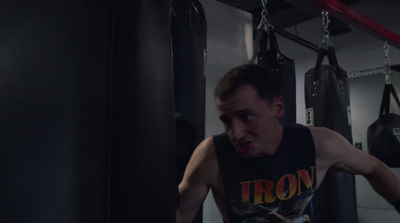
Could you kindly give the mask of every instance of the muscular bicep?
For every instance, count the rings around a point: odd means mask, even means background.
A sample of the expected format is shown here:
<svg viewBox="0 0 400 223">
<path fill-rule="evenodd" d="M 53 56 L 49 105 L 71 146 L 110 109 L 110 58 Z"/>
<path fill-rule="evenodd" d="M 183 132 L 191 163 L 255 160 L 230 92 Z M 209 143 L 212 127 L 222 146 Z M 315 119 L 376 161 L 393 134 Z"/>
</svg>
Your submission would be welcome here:
<svg viewBox="0 0 400 223">
<path fill-rule="evenodd" d="M 201 143 L 196 149 L 193 154 L 187 166 L 184 174 L 183 179 L 179 186 L 180 198 L 180 209 L 182 217 L 182 222 L 191 222 L 194 218 L 202 206 L 204 200 L 208 193 L 209 189 L 214 177 L 216 170 L 215 164 L 216 160 L 213 145 L 212 139 L 208 138 Z"/>
<path fill-rule="evenodd" d="M 372 173 L 373 167 L 375 164 L 375 160 L 368 154 L 363 151 L 357 149 L 353 147 L 349 147 L 348 149 L 337 163 L 336 163 L 332 166 L 337 169 L 355 174 L 367 175 L 371 173 Z"/>
<path fill-rule="evenodd" d="M 323 168 L 327 169 L 332 168 L 337 170 L 349 172 L 355 174 L 360 174 L 367 175 L 372 172 L 373 166 L 375 160 L 368 154 L 352 146 L 348 140 L 338 133 L 328 129 L 324 128 L 316 128 L 312 130 L 313 136 L 316 147 L 316 153 L 317 165 Z"/>
<path fill-rule="evenodd" d="M 325 173 L 323 172 L 332 167 L 341 170 L 356 174 L 360 174 L 365 177 L 377 193 L 378 193 L 388 201 L 392 203 L 398 199 L 400 199 L 400 179 L 391 171 L 389 167 L 374 157 L 354 147 L 342 136 L 330 130 L 322 129 L 313 129 L 312 132 L 316 146 L 317 162 L 317 177 L 323 178 Z M 319 179 L 320 182 L 323 179 Z"/>
<path fill-rule="evenodd" d="M 182 222 L 192 222 L 196 215 L 200 209 L 205 198 L 209 190 L 207 185 L 197 183 L 188 181 L 182 181 L 180 185 L 179 184 L 180 202 L 180 206 L 181 218 Z"/>
</svg>

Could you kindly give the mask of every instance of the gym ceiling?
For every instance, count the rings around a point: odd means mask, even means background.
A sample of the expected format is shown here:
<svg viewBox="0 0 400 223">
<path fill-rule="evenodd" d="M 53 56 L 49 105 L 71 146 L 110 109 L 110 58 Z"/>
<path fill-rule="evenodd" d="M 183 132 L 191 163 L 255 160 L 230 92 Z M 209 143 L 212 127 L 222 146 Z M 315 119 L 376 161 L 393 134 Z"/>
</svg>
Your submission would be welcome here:
<svg viewBox="0 0 400 223">
<path fill-rule="evenodd" d="M 315 13 L 307 12 L 294 6 L 288 2 L 283 0 L 267 0 L 267 4 L 268 18 L 269 22 L 276 27 L 283 29 L 303 22 L 316 17 Z M 216 0 L 218 1 L 234 7 L 248 12 L 252 14 L 253 16 L 254 23 L 258 25 L 261 17 L 261 13 L 263 8 L 261 0 Z M 340 0 L 340 2 L 349 6 L 352 4 L 362 1 L 363 0 Z"/>
</svg>

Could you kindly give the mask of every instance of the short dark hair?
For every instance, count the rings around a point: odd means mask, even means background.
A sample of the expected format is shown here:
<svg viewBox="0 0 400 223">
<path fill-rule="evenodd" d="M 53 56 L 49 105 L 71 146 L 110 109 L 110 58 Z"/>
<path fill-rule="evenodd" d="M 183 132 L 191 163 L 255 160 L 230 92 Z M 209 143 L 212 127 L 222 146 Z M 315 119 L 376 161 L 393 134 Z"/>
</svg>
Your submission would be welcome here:
<svg viewBox="0 0 400 223">
<path fill-rule="evenodd" d="M 252 64 L 245 64 L 240 66 L 233 68 L 223 76 L 216 86 L 214 93 L 215 98 L 222 99 L 226 98 L 232 95 L 236 90 L 245 85 L 249 85 L 255 88 L 259 96 L 267 101 L 272 101 L 276 97 L 280 96 L 280 80 L 272 71 L 265 67 L 260 65 Z"/>
</svg>

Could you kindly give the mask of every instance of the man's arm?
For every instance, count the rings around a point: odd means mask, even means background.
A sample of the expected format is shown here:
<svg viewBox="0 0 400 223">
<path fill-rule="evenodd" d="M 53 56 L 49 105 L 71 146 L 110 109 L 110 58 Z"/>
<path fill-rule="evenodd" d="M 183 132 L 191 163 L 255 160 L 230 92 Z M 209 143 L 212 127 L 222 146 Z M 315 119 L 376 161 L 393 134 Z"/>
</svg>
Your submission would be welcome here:
<svg viewBox="0 0 400 223">
<path fill-rule="evenodd" d="M 207 195 L 211 184 L 216 175 L 217 169 L 217 165 L 214 147 L 212 138 L 211 137 L 204 140 L 195 150 L 186 168 L 182 181 L 179 186 L 180 200 L 180 206 L 177 213 L 177 222 L 192 222 L 202 206 L 203 202 Z"/>
<path fill-rule="evenodd" d="M 342 135 L 326 128 L 310 128 L 312 132 L 316 147 L 317 161 L 317 165 L 324 167 L 331 167 L 355 174 L 361 174 L 367 179 L 375 191 L 392 204 L 400 199 L 400 180 L 392 170 L 385 164 L 373 156 L 352 146 Z"/>
<path fill-rule="evenodd" d="M 369 173 L 363 174 L 363 175 L 369 182 L 374 189 L 376 191 L 389 202 L 392 204 L 398 200 L 400 200 L 400 180 L 391 170 L 388 166 L 376 158 L 370 155 L 370 159 L 374 166 L 373 170 Z"/>
</svg>

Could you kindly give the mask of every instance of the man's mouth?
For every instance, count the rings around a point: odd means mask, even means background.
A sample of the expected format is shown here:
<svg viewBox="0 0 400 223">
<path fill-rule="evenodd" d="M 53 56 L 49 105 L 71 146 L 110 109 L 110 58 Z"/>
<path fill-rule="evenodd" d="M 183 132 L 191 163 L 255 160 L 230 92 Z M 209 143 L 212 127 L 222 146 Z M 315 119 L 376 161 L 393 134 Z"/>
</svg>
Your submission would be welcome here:
<svg viewBox="0 0 400 223">
<path fill-rule="evenodd" d="M 249 152 L 251 148 L 251 141 L 243 141 L 245 142 L 240 142 L 236 143 L 236 148 L 238 153 L 241 154 L 245 154 Z"/>
</svg>

